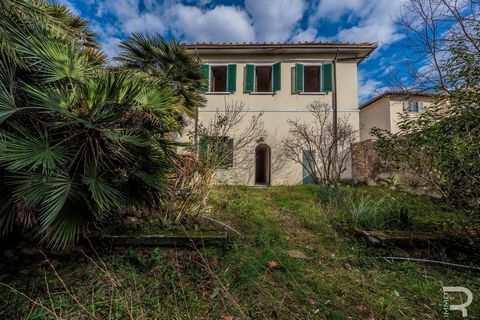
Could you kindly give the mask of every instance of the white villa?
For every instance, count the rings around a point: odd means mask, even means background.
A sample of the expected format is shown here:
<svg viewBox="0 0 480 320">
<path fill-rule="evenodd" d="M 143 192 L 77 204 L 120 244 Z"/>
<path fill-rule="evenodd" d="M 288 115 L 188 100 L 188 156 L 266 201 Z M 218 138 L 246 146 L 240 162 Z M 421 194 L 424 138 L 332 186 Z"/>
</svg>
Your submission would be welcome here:
<svg viewBox="0 0 480 320">
<path fill-rule="evenodd" d="M 246 157 L 239 159 L 234 156 L 232 165 L 222 170 L 222 176 L 227 178 L 226 183 L 250 185 L 280 185 L 307 182 L 309 178 L 302 165 L 283 157 L 280 144 L 282 140 L 288 133 L 288 119 L 311 120 L 311 115 L 305 107 L 317 99 L 327 103 L 331 106 L 332 115 L 336 111 L 338 117 L 347 117 L 354 128 L 360 130 L 358 96 L 358 82 L 357 71 L 358 65 L 376 49 L 377 43 L 338 43 L 306 42 L 304 43 L 199 43 L 183 45 L 189 52 L 199 57 L 204 63 L 203 70 L 209 81 L 208 89 L 205 93 L 207 100 L 206 107 L 199 110 L 198 122 L 208 122 L 214 116 L 217 109 L 222 109 L 226 102 L 243 102 L 248 113 L 262 113 L 265 130 L 265 135 L 259 138 Z M 303 154 L 305 162 L 315 154 Z M 346 170 L 345 179 L 351 178 L 351 170 Z"/>
</svg>

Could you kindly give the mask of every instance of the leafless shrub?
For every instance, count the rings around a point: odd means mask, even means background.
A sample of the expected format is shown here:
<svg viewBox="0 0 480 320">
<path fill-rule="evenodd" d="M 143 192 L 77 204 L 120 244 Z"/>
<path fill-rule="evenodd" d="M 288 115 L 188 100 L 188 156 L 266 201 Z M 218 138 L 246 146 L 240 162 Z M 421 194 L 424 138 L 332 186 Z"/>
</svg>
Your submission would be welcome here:
<svg viewBox="0 0 480 320">
<path fill-rule="evenodd" d="M 283 140 L 283 149 L 287 157 L 296 162 L 301 164 L 314 179 L 316 183 L 331 185 L 336 185 L 340 180 L 342 174 L 347 168 L 351 154 L 350 147 L 351 143 L 356 140 L 358 133 L 350 124 L 347 117 L 339 117 L 337 124 L 337 133 L 335 136 L 332 118 L 332 113 L 330 107 L 326 103 L 315 101 L 307 107 L 313 117 L 313 121 L 309 123 L 300 121 L 299 119 L 288 121 L 289 125 L 289 137 Z M 303 160 L 304 154 L 314 152 L 314 158 L 309 165 Z"/>
<path fill-rule="evenodd" d="M 262 113 L 255 113 L 249 119 L 243 102 L 225 103 L 224 109 L 217 109 L 211 120 L 205 124 L 199 123 L 196 134 L 190 133 L 190 144 L 185 150 L 183 163 L 175 180 L 174 206 L 173 211 L 175 215 L 174 221 L 179 222 L 186 216 L 197 216 L 205 212 L 207 199 L 216 181 L 222 176 L 228 176 L 233 166 L 241 165 L 258 137 L 264 134 L 264 128 L 262 118 Z"/>
</svg>

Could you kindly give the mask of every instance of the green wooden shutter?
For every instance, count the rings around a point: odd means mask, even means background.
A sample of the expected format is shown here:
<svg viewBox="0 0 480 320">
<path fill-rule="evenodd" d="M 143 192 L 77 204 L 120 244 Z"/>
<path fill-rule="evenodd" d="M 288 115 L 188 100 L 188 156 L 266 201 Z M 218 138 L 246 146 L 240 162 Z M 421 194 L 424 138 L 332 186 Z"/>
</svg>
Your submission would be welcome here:
<svg viewBox="0 0 480 320">
<path fill-rule="evenodd" d="M 249 93 L 254 91 L 254 80 L 255 66 L 252 64 L 247 64 L 245 68 L 245 93 Z"/>
<path fill-rule="evenodd" d="M 302 165 L 303 169 L 303 183 L 306 184 L 311 184 L 315 182 L 316 171 L 315 168 L 315 150 L 304 150 L 303 153 Z"/>
<path fill-rule="evenodd" d="M 299 93 L 304 91 L 304 65 L 299 63 L 296 63 L 295 68 L 295 92 Z"/>
<path fill-rule="evenodd" d="M 273 76 L 273 92 L 276 92 L 281 90 L 281 63 L 279 62 L 277 63 L 275 63 L 272 68 Z"/>
<path fill-rule="evenodd" d="M 327 64 L 323 64 L 322 67 L 322 91 L 325 92 L 332 92 L 333 88 L 333 68 L 331 63 Z"/>
<path fill-rule="evenodd" d="M 227 75 L 228 73 L 227 80 L 227 91 L 233 93 L 236 91 L 236 75 L 237 65 L 235 64 L 229 64 L 228 66 Z"/>
<path fill-rule="evenodd" d="M 203 92 L 208 92 L 209 90 L 210 71 L 210 67 L 209 64 L 203 64 L 201 68 L 203 84 L 201 89 L 202 89 Z"/>
</svg>

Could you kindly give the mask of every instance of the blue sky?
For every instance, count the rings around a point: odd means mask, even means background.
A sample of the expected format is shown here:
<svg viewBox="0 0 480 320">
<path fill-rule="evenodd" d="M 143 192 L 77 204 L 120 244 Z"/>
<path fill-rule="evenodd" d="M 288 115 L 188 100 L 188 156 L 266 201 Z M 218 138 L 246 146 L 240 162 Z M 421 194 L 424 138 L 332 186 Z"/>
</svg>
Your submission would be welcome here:
<svg viewBox="0 0 480 320">
<path fill-rule="evenodd" d="M 73 11 L 90 21 L 93 28 L 98 34 L 104 50 L 110 56 L 114 56 L 118 51 L 117 44 L 132 32 L 158 32 L 168 38 L 174 37 L 185 42 L 205 41 L 220 42 L 267 41 L 332 41 L 355 42 L 379 42 L 379 49 L 359 66 L 360 103 L 387 88 L 386 77 L 393 68 L 399 56 L 397 44 L 402 41 L 403 36 L 395 22 L 396 16 L 400 11 L 402 0 L 240 0 L 226 0 L 222 1 L 206 0 L 59 0 Z"/>
</svg>

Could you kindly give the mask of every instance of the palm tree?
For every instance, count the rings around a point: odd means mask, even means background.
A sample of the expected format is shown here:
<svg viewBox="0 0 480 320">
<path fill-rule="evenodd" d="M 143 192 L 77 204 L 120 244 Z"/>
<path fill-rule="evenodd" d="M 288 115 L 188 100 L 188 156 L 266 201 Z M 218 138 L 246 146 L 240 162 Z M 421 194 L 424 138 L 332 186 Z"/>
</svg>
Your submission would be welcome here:
<svg viewBox="0 0 480 320">
<path fill-rule="evenodd" d="M 68 11 L 65 7 L 38 0 L 3 0 L 0 4 L 0 182 L 0 235 L 5 235 L 15 230 L 28 230 L 33 237 L 54 247 L 61 248 L 76 241 L 87 230 L 113 213 L 129 208 L 156 209 L 161 202 L 168 187 L 167 177 L 177 156 L 171 147 L 175 144 L 167 138 L 170 133 L 180 131 L 182 127 L 177 118 L 182 100 L 171 87 L 152 80 L 104 67 L 103 58 L 85 22 Z"/>
<path fill-rule="evenodd" d="M 204 96 L 201 92 L 204 80 L 201 71 L 201 61 L 187 52 L 176 40 L 167 41 L 158 33 L 154 34 L 144 35 L 137 33 L 133 33 L 129 38 L 120 44 L 121 51 L 119 57 L 115 59 L 120 63 L 122 68 L 133 72 L 142 77 L 156 81 L 173 89 L 175 94 L 181 96 L 183 100 L 182 104 L 186 107 L 189 114 L 193 116 L 197 108 L 203 106 L 205 102 Z"/>
</svg>

